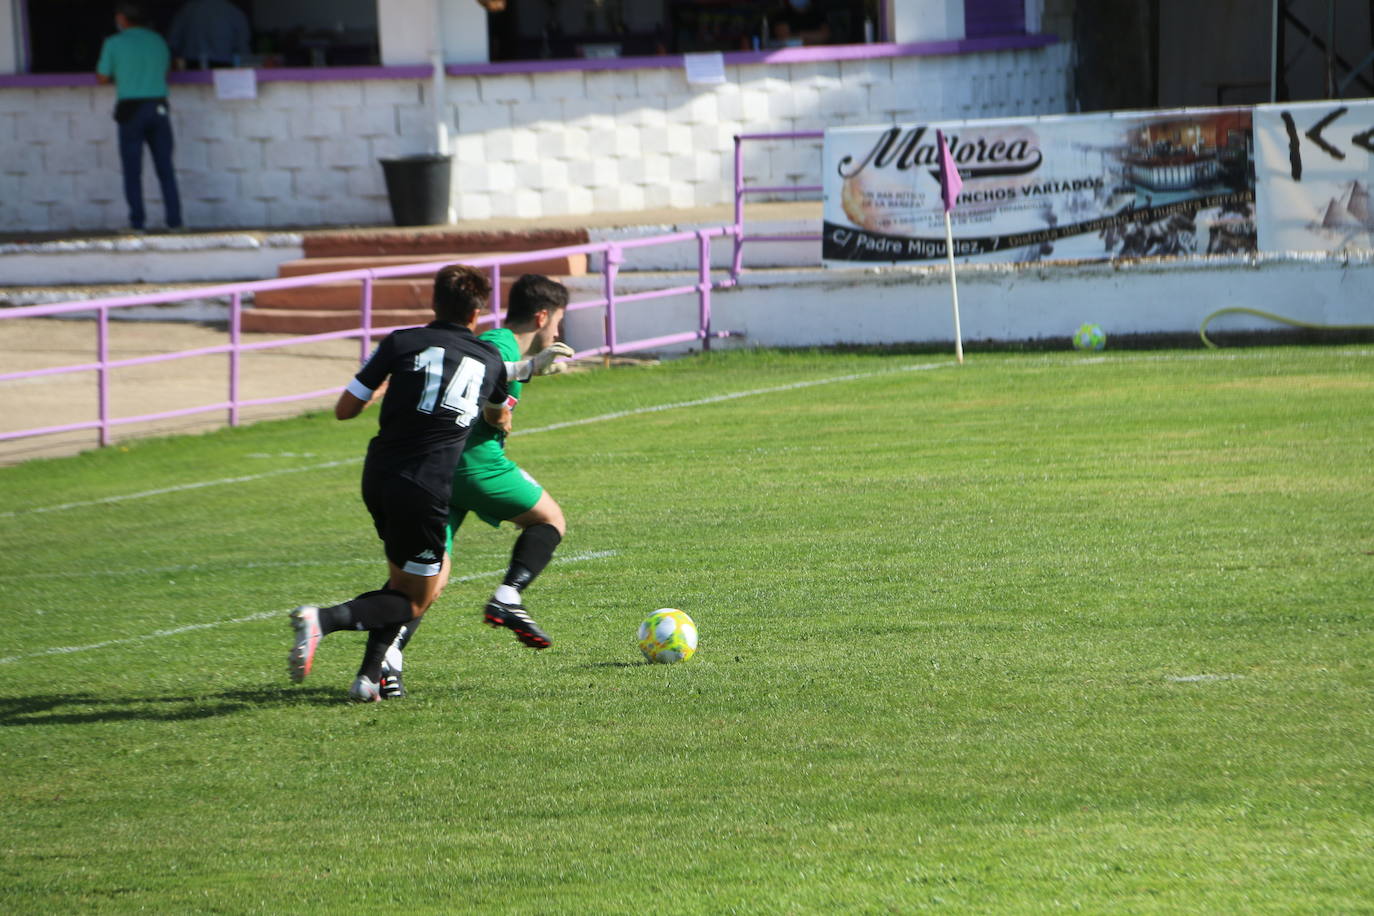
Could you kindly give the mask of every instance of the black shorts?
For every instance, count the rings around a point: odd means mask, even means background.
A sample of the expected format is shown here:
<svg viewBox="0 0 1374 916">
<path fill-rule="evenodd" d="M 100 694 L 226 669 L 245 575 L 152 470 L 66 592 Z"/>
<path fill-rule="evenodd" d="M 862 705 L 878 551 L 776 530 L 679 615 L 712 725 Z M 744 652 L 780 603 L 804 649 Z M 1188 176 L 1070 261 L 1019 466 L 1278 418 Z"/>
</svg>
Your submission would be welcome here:
<svg viewBox="0 0 1374 916">
<path fill-rule="evenodd" d="M 381 473 L 371 470 L 365 464 L 362 483 L 362 493 L 365 504 L 373 519 L 378 536 L 383 541 L 386 558 L 406 572 L 422 576 L 433 576 L 440 572 L 447 541 L 448 501 L 404 477 L 391 473 Z"/>
</svg>

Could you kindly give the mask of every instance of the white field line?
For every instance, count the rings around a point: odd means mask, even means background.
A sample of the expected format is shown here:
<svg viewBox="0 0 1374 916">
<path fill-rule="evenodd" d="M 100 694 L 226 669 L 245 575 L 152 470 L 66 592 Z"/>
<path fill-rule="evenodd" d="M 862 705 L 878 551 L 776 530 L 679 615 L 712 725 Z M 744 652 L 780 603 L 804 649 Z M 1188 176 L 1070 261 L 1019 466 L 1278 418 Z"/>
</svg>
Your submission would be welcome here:
<svg viewBox="0 0 1374 916">
<path fill-rule="evenodd" d="M 922 371 L 951 366 L 955 363 L 932 363 L 797 382 L 779 386 L 736 392 L 687 401 L 643 407 L 533 428 L 515 430 L 514 435 L 529 435 L 578 426 L 600 423 L 632 416 L 676 409 L 703 406 L 739 399 L 903 372 Z M 169 487 L 111 496 L 93 500 L 66 503 L 0 513 L 0 519 L 112 504 L 132 500 L 223 485 L 253 482 L 287 474 L 306 472 L 360 463 L 363 458 L 355 457 L 235 477 L 188 483 Z"/>
<path fill-rule="evenodd" d="M 193 573 L 206 572 L 218 568 L 217 564 L 192 563 L 150 567 L 132 567 L 106 570 L 102 569 L 77 570 L 61 573 L 63 580 L 78 578 L 96 578 Z M 352 565 L 377 565 L 383 561 L 377 557 L 334 560 L 261 561 L 231 564 L 235 570 L 253 570 Z M 9 574 L 0 574 L 0 581 L 34 578 L 50 578 L 54 575 L 50 570 Z M 573 555 L 563 561 L 596 558 L 613 555 L 614 551 Z M 467 581 L 460 578 L 454 578 L 450 581 Z"/>
<path fill-rule="evenodd" d="M 97 500 L 81 501 L 0 513 L 0 518 L 8 518 L 34 514 L 63 511 L 78 508 L 119 503 L 125 501 L 222 485 L 251 482 L 287 474 L 338 467 L 359 462 L 362 458 L 350 458 L 304 466 L 281 469 L 256 474 L 189 483 L 162 488 L 106 497 Z"/>
<path fill-rule="evenodd" d="M 903 366 L 869 372 L 855 373 L 719 395 L 687 401 L 638 408 L 516 431 L 513 435 L 528 435 L 675 409 L 704 406 L 738 399 L 901 373 L 926 371 L 957 366 L 953 361 Z M 4 512 L 0 512 L 0 519 L 104 505 L 215 486 L 251 482 L 288 474 L 319 470 L 359 463 L 363 458 L 356 457 L 235 477 L 204 481 L 83 501 Z M 1094 365 L 1109 362 L 1169 362 L 1207 360 L 1234 360 L 1270 358 L 1268 354 L 1258 353 L 1221 354 L 1209 352 L 1194 354 L 1141 354 L 1128 357 L 1104 356 L 1056 363 L 1064 367 Z M 1332 350 L 1329 355 L 1368 357 L 1374 354 L 1371 350 Z"/>
<path fill-rule="evenodd" d="M 1222 681 L 1240 679 L 1245 676 L 1238 674 L 1196 674 L 1198 675 L 1178 676 L 1166 676 L 1165 680 L 1177 683 L 1190 683 L 1199 682 Z"/>
<path fill-rule="evenodd" d="M 105 578 L 206 572 L 218 568 L 217 564 L 193 563 L 151 567 L 127 567 L 115 569 L 86 569 L 61 572 L 61 579 L 68 580 L 79 578 Z M 248 570 L 351 565 L 375 565 L 380 561 L 375 557 L 335 560 L 259 561 L 233 564 L 234 568 Z M 0 581 L 41 578 L 50 578 L 54 575 L 50 570 L 0 574 Z"/>
<path fill-rule="evenodd" d="M 710 405 L 755 396 L 796 390 L 842 382 L 859 380 L 898 373 L 925 371 L 957 365 L 953 362 L 910 365 L 872 372 L 856 373 L 813 380 L 802 381 L 767 388 L 728 393 L 687 401 L 643 407 L 600 415 L 593 417 L 556 423 L 523 431 L 527 433 L 537 433 L 603 422 L 633 416 L 653 413 L 676 409 Z"/>
<path fill-rule="evenodd" d="M 288 610 L 271 610 L 240 617 L 159 630 L 144 635 L 114 639 L 92 644 L 76 646 L 55 647 L 0 658 L 0 665 L 13 663 L 39 657 L 84 652 L 113 646 L 133 644 L 228 625 L 287 616 Z M 614 556 L 617 551 L 594 551 L 563 557 L 555 557 L 554 562 L 560 564 L 571 563 Z M 506 571 L 502 569 L 496 571 L 476 573 L 452 577 L 449 582 L 463 582 L 498 576 Z"/>
</svg>

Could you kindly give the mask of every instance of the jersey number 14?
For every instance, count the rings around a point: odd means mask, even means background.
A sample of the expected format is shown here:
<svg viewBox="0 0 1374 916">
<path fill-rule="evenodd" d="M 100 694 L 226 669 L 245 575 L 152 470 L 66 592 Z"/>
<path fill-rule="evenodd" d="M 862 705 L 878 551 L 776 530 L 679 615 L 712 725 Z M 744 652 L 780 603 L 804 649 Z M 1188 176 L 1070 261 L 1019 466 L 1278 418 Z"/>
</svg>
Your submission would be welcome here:
<svg viewBox="0 0 1374 916">
<path fill-rule="evenodd" d="M 429 347 L 416 355 L 415 370 L 424 372 L 425 380 L 423 391 L 417 409 L 420 413 L 431 414 L 435 413 L 436 406 L 455 412 L 455 424 L 464 427 L 469 426 L 480 410 L 479 399 L 485 374 L 485 365 L 480 361 L 471 357 L 463 357 L 443 391 L 442 400 L 439 400 L 445 361 L 445 350 L 440 347 Z"/>
</svg>

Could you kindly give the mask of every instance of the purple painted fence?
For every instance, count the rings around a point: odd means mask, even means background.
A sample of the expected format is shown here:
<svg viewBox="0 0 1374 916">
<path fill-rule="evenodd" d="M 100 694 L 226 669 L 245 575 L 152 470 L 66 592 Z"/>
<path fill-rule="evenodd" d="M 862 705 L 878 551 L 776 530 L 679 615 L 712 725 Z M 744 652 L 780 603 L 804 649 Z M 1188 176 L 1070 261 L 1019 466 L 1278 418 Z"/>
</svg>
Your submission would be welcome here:
<svg viewBox="0 0 1374 916">
<path fill-rule="evenodd" d="M 798 132 L 743 134 L 734 135 L 734 251 L 731 270 L 731 279 L 737 282 L 742 266 L 743 246 L 745 242 L 778 241 L 819 241 L 823 237 L 819 234 L 775 235 L 746 235 L 744 231 L 744 199 L 746 194 L 755 194 L 793 192 L 820 192 L 824 188 L 820 185 L 745 186 L 743 175 L 743 141 L 815 139 L 824 138 L 824 131 L 802 131 Z"/>
<path fill-rule="evenodd" d="M 1 441 L 98 428 L 100 445 L 109 445 L 111 429 L 122 425 L 225 410 L 231 425 L 238 425 L 242 408 L 311 399 L 340 392 L 344 386 L 267 398 L 245 399 L 240 397 L 240 358 L 246 352 L 345 338 L 359 338 L 361 363 L 369 355 L 374 339 L 398 328 L 372 326 L 372 296 L 374 280 L 431 272 L 437 268 L 431 263 L 354 270 L 157 293 L 1 309 L 0 320 L 67 315 L 95 311 L 97 322 L 96 359 L 91 362 L 0 374 L 0 382 L 81 372 L 97 372 L 98 419 L 1 433 Z M 603 345 L 578 352 L 576 356 L 615 355 L 698 340 L 708 350 L 711 339 L 730 336 L 731 332 L 711 329 L 711 291 L 736 285 L 736 276 L 713 280 L 710 267 L 711 239 L 738 236 L 740 227 L 734 225 L 614 242 L 603 242 L 469 259 L 463 262 L 490 270 L 493 289 L 490 312 L 481 322 L 499 325 L 502 316 L 500 293 L 502 268 L 536 259 L 581 254 L 601 254 L 604 259 L 602 297 L 569 303 L 568 311 L 604 308 Z M 150 356 L 110 360 L 108 346 L 110 313 L 116 309 L 222 296 L 230 296 L 229 342 L 221 345 Z M 301 287 L 348 280 L 362 281 L 359 328 L 269 341 L 244 342 L 241 332 L 242 300 L 245 293 Z M 227 399 L 216 403 L 158 413 L 121 417 L 110 417 L 109 398 L 113 369 L 214 354 L 229 354 Z M 699 266 L 695 283 L 623 295 L 615 292 L 616 275 L 626 249 L 695 242 Z M 698 326 L 692 330 L 634 341 L 620 341 L 617 336 L 616 314 L 618 305 L 694 293 L 698 298 Z"/>
</svg>

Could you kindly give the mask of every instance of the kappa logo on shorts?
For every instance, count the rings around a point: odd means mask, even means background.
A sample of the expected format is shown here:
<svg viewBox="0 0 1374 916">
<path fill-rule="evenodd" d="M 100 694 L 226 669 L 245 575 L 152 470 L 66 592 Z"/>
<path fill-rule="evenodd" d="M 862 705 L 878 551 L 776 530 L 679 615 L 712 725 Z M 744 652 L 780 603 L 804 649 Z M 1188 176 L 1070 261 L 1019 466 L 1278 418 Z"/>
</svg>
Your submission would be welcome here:
<svg viewBox="0 0 1374 916">
<path fill-rule="evenodd" d="M 424 560 L 433 561 L 437 559 L 437 558 L 432 550 L 426 549 L 415 558 L 418 560 Z"/>
</svg>

